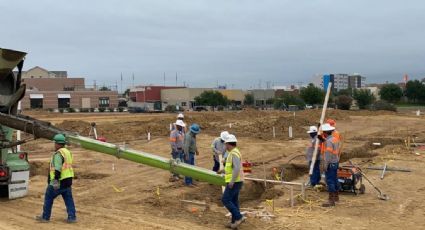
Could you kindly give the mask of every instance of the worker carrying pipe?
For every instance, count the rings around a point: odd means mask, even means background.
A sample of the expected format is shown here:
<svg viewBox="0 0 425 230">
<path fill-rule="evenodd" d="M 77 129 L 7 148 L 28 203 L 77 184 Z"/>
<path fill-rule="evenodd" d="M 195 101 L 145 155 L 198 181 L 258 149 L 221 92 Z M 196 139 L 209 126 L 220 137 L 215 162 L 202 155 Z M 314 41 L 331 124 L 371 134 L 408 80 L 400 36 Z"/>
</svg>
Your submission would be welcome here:
<svg viewBox="0 0 425 230">
<path fill-rule="evenodd" d="M 220 168 L 220 164 L 222 164 L 222 162 L 220 162 L 220 155 L 224 160 L 224 156 L 226 151 L 226 148 L 225 141 L 230 132 L 224 131 L 220 133 L 220 137 L 215 138 L 211 145 L 212 150 L 213 154 L 213 159 L 214 163 L 212 171 L 218 172 Z"/>
<path fill-rule="evenodd" d="M 201 130 L 199 125 L 197 124 L 192 124 L 190 127 L 189 132 L 185 133 L 184 144 L 184 157 L 185 163 L 191 165 L 195 165 L 195 155 L 199 155 L 199 150 L 198 152 L 196 137 L 200 132 Z M 192 177 L 185 176 L 185 185 L 187 186 L 194 187 Z"/>
<path fill-rule="evenodd" d="M 322 127 L 324 141 L 323 150 L 322 148 L 324 164 L 324 169 L 326 177 L 326 182 L 329 195 L 328 201 L 322 204 L 323 207 L 328 207 L 335 206 L 335 202 L 339 202 L 337 172 L 339 165 L 339 140 L 332 135 L 336 127 L 332 127 L 329 123 L 324 123 Z"/>
<path fill-rule="evenodd" d="M 176 161 L 183 162 L 183 147 L 184 143 L 185 133 L 184 128 L 185 130 L 186 124 L 181 120 L 177 120 L 175 123 L 175 129 L 173 129 L 170 133 L 170 138 L 171 154 L 172 158 Z M 170 182 L 178 181 L 180 178 L 178 174 L 176 173 L 172 173 L 172 175 L 170 179 Z"/>
<path fill-rule="evenodd" d="M 66 137 L 62 134 L 56 134 L 53 139 L 54 141 L 55 152 L 52 156 L 50 162 L 50 171 L 48 177 L 48 184 L 45 195 L 43 208 L 43 212 L 41 216 L 36 216 L 36 220 L 43 223 L 49 222 L 51 215 L 52 208 L 54 199 L 61 195 L 65 203 L 66 208 L 68 216 L 67 221 L 69 223 L 76 223 L 76 211 L 74 202 L 72 194 L 72 183 L 74 175 L 73 167 L 72 166 L 73 162 L 73 158 L 72 153 L 65 147 L 66 141 Z"/>
<path fill-rule="evenodd" d="M 235 136 L 230 133 L 226 138 L 225 142 L 227 153 L 228 153 L 224 169 L 226 186 L 222 198 L 222 202 L 224 206 L 228 209 L 232 216 L 231 222 L 225 226 L 232 229 L 236 229 L 247 219 L 240 213 L 239 196 L 240 190 L 242 189 L 244 178 L 242 167 L 242 156 L 238 147 L 237 146 L 237 140 Z"/>
<path fill-rule="evenodd" d="M 308 135 L 309 133 L 310 139 L 309 143 L 306 149 L 306 159 L 309 165 L 309 169 L 311 166 L 311 164 L 314 164 L 313 172 L 310 176 L 310 183 L 309 181 L 310 186 L 314 187 L 319 184 L 320 180 L 321 180 L 320 163 L 320 157 L 316 158 L 316 162 L 312 162 L 312 159 L 318 133 L 318 130 L 316 126 L 310 126 L 308 131 L 307 132 Z M 320 145 L 319 146 L 318 152 L 321 152 Z"/>
</svg>

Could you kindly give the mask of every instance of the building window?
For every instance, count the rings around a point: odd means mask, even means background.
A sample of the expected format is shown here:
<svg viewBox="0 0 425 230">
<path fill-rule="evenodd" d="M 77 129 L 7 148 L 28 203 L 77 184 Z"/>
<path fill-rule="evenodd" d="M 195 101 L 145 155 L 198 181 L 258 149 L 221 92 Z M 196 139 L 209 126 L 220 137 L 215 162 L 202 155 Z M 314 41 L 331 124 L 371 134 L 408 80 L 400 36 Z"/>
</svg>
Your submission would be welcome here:
<svg viewBox="0 0 425 230">
<path fill-rule="evenodd" d="M 42 109 L 43 107 L 43 98 L 31 98 L 30 101 L 30 108 L 33 109 Z"/>
<path fill-rule="evenodd" d="M 59 109 L 70 108 L 70 98 L 58 98 L 58 107 Z"/>
<path fill-rule="evenodd" d="M 102 108 L 108 108 L 110 106 L 109 97 L 100 97 L 99 100 L 99 107 Z"/>
<path fill-rule="evenodd" d="M 75 87 L 64 87 L 63 90 L 66 91 L 74 91 L 75 89 Z"/>
<path fill-rule="evenodd" d="M 187 102 L 181 102 L 181 106 L 187 106 Z"/>
<path fill-rule="evenodd" d="M 31 76 L 31 78 L 34 78 L 34 76 Z"/>
</svg>

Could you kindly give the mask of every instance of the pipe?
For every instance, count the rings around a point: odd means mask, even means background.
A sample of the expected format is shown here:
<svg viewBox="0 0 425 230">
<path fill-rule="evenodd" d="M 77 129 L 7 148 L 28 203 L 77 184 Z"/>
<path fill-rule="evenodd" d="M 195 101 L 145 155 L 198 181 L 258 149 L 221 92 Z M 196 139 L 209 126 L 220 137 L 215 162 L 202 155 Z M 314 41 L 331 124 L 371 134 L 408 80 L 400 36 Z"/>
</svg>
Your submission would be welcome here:
<svg viewBox="0 0 425 230">
<path fill-rule="evenodd" d="M 78 145 L 85 149 L 103 153 L 121 158 L 138 163 L 158 168 L 182 175 L 190 177 L 216 185 L 225 186 L 225 181 L 223 177 L 210 170 L 195 166 L 147 153 L 122 147 L 109 143 L 99 141 L 89 138 L 81 136 L 77 134 L 59 129 L 47 122 L 42 121 L 26 116 L 17 116 L 8 114 L 0 113 L 0 124 L 32 134 L 36 138 L 52 139 L 56 134 L 61 133 L 66 135 L 68 141 Z"/>
<path fill-rule="evenodd" d="M 320 127 L 319 127 L 317 135 L 320 135 L 322 131 L 322 126 L 324 121 L 327 108 L 328 102 L 330 96 L 331 86 L 332 88 L 332 84 L 331 81 L 328 85 L 326 94 L 320 120 Z M 315 141 L 315 147 L 313 153 L 312 160 L 313 164 L 311 164 L 309 172 L 309 175 L 312 175 L 313 173 L 314 166 L 314 162 L 316 162 L 318 151 L 319 145 L 319 141 L 318 136 L 316 136 Z"/>
<path fill-rule="evenodd" d="M 68 135 L 67 140 L 72 143 L 80 145 L 82 148 L 99 152 L 114 156 L 131 161 L 166 170 L 175 173 L 190 177 L 216 185 L 224 186 L 225 184 L 224 178 L 213 171 L 181 162 L 148 153 L 126 148 L 112 144 L 99 141 L 89 138 L 76 135 Z"/>
</svg>

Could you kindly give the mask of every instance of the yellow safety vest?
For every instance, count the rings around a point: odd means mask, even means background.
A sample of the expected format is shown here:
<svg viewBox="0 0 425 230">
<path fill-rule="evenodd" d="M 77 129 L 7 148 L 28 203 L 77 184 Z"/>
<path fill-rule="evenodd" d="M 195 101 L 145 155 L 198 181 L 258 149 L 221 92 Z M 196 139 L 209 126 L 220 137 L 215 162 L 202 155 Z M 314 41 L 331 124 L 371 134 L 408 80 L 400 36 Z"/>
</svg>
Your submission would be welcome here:
<svg viewBox="0 0 425 230">
<path fill-rule="evenodd" d="M 71 153 L 68 149 L 64 148 L 62 148 L 57 151 L 62 155 L 63 159 L 63 163 L 62 165 L 60 179 L 58 180 L 64 180 L 62 179 L 70 178 L 74 177 L 74 172 L 72 166 L 73 161 L 73 157 Z M 50 166 L 50 180 L 54 180 L 55 176 L 55 168 L 53 164 L 54 160 L 54 154 L 51 159 Z"/>
<path fill-rule="evenodd" d="M 232 159 L 234 158 L 232 157 L 237 157 L 240 159 L 241 165 L 242 163 L 241 155 L 239 149 L 235 147 L 234 149 L 229 152 L 227 157 L 226 160 L 224 171 L 225 171 L 225 181 L 226 183 L 230 183 L 232 179 L 233 163 Z M 234 182 L 240 182 L 243 180 L 243 176 L 242 165 L 241 166 L 241 170 L 238 176 Z"/>
</svg>

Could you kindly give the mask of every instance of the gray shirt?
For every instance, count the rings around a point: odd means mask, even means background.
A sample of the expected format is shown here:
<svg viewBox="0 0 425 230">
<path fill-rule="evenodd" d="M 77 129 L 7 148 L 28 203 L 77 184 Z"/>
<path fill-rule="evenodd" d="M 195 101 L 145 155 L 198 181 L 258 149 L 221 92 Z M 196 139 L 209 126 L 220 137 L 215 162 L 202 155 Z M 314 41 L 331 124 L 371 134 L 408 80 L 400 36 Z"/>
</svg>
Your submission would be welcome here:
<svg viewBox="0 0 425 230">
<path fill-rule="evenodd" d="M 226 150 L 225 143 L 223 142 L 222 141 L 220 137 L 217 138 L 216 137 L 212 143 L 211 147 L 214 155 L 216 155 L 215 156 L 217 160 L 220 154 L 223 156 Z"/>
<path fill-rule="evenodd" d="M 190 131 L 185 134 L 184 145 L 183 149 L 185 154 L 189 154 L 189 153 L 193 154 L 197 152 L 196 135 Z"/>
<path fill-rule="evenodd" d="M 232 160 L 233 169 L 232 170 L 232 178 L 231 183 L 234 183 L 241 172 L 241 160 L 240 158 L 235 156 L 236 155 L 233 155 Z"/>
</svg>

